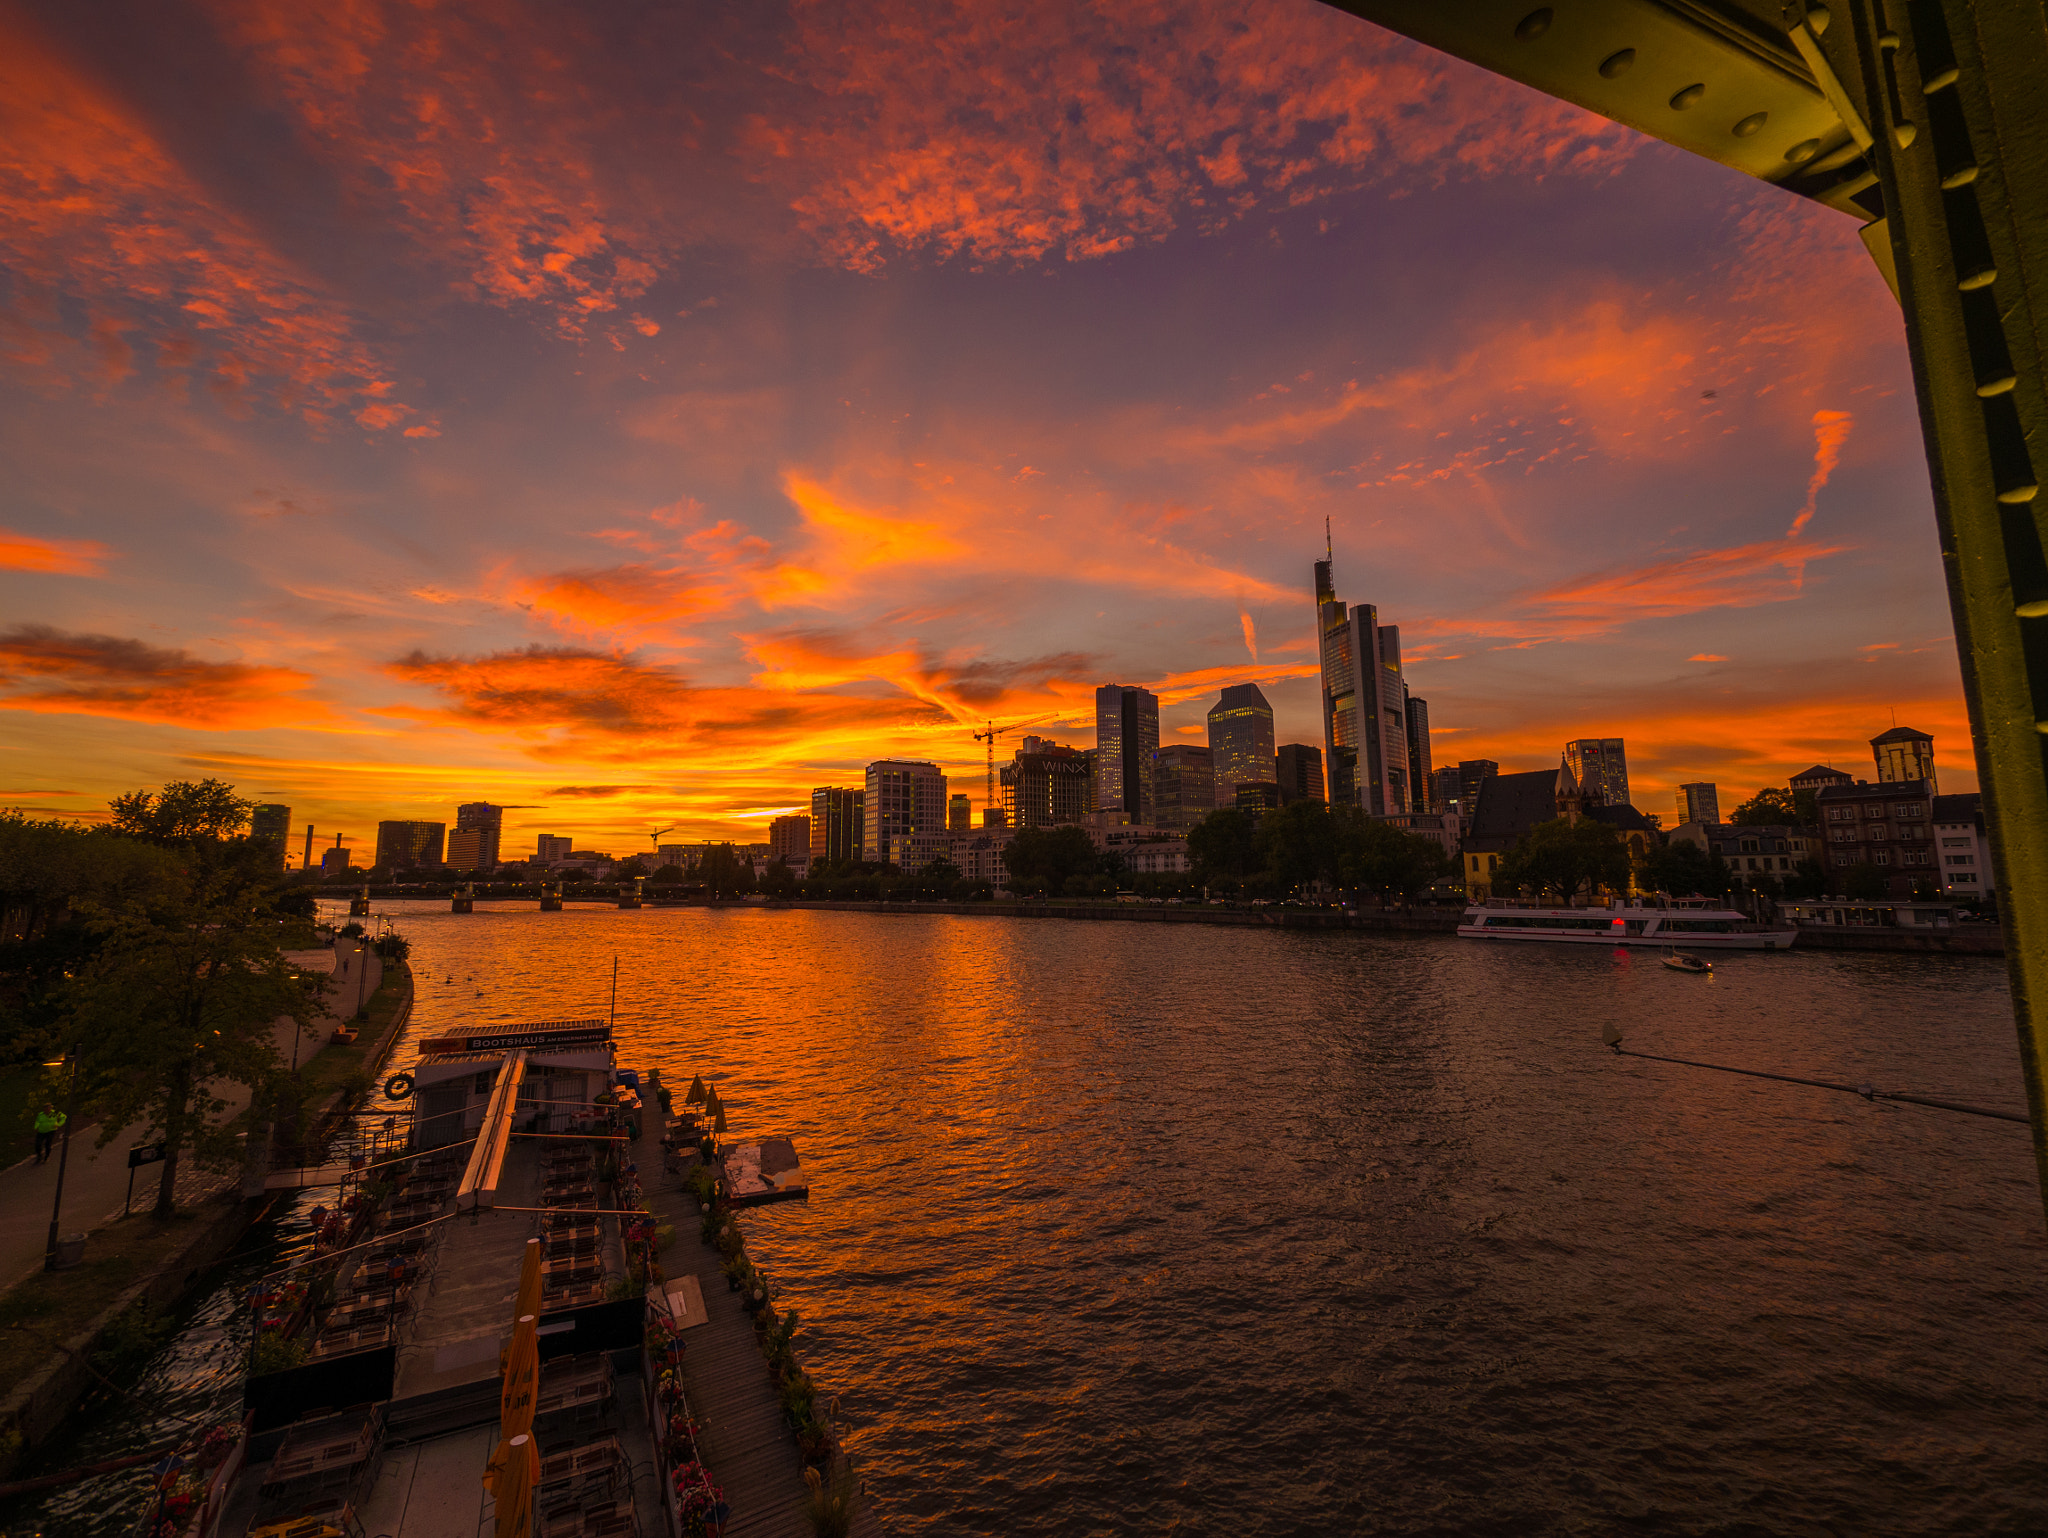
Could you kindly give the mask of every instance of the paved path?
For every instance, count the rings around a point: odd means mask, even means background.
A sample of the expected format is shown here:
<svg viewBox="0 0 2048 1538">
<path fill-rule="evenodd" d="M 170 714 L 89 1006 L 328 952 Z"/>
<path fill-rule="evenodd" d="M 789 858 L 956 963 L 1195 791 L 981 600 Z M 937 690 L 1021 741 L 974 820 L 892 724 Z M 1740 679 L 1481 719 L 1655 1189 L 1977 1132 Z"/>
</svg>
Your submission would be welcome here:
<svg viewBox="0 0 2048 1538">
<path fill-rule="evenodd" d="M 148 1141 L 149 1128 L 139 1123 L 118 1133 L 104 1148 L 97 1148 L 98 1129 L 89 1125 L 73 1129 L 59 1233 L 89 1232 L 119 1218 L 130 1179 L 126 1156 L 130 1147 Z M 47 1163 L 39 1166 L 32 1157 L 0 1172 L 0 1288 L 10 1287 L 43 1265 L 59 1164 L 58 1152 L 53 1151 Z M 176 1186 L 180 1205 L 188 1205 L 240 1181 L 240 1171 L 210 1172 L 185 1160 Z M 334 970 L 340 993 L 330 1004 L 330 1015 L 353 1014 L 360 1006 L 363 988 L 379 970 L 351 957 L 345 970 L 338 959 Z M 311 1034 L 301 1036 L 289 1018 L 273 1024 L 274 1039 L 283 1061 L 306 1061 L 319 1050 L 335 1021 L 327 1019 Z M 162 1170 L 157 1165 L 135 1170 L 135 1209 L 145 1211 L 153 1204 Z M 226 1095 L 232 1115 L 248 1104 L 249 1092 L 244 1086 L 228 1086 Z"/>
</svg>

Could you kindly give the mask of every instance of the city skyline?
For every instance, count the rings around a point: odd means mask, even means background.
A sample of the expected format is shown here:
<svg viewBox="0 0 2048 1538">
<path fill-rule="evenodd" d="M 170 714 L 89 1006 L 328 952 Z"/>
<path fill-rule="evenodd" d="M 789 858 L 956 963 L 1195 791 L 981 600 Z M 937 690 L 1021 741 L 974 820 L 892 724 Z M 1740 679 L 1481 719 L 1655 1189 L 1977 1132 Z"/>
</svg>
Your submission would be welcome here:
<svg viewBox="0 0 2048 1538">
<path fill-rule="evenodd" d="M 0 503 L 0 698 L 10 738 L 0 804 L 90 819 L 119 791 L 213 773 L 364 849 L 380 820 L 482 797 L 602 845 L 661 828 L 748 840 L 875 757 L 928 759 L 979 798 L 973 724 L 1053 714 L 1052 732 L 1079 727 L 1106 678 L 1158 695 L 1161 743 L 1200 741 L 1201 713 L 1227 683 L 1261 687 L 1282 741 L 1319 742 L 1315 621 L 1299 578 L 1327 518 L 1349 587 L 1401 621 L 1407 682 L 1430 701 L 1433 758 L 1543 765 L 1574 737 L 1626 737 L 1638 804 L 1669 807 L 1678 784 L 1768 785 L 1815 761 L 1851 762 L 1892 707 L 1949 744 L 1967 741 L 1904 350 L 1851 222 L 1303 2 L 1247 35 L 1199 7 L 1169 18 L 938 15 L 849 38 L 820 11 L 776 22 L 685 8 L 665 24 L 715 41 L 732 78 L 649 76 L 651 49 L 537 16 L 498 29 L 505 78 L 554 70 L 572 89 L 543 120 L 471 64 L 439 77 L 451 127 L 412 114 L 415 61 L 361 36 L 368 76 L 331 73 L 288 22 L 187 31 L 143 14 L 125 48 L 61 11 L 6 20 L 6 55 L 41 84 L 8 202 L 4 444 L 15 476 Z M 1046 118 L 1028 81 L 1115 59 L 1135 40 L 1158 65 L 1150 122 Z M 987 85 L 985 132 L 943 91 L 872 126 L 860 113 L 873 83 L 915 79 L 931 38 Z M 162 94 L 161 76 L 234 79 L 199 122 Z M 455 10 L 433 20 L 441 58 L 483 58 Z M 1791 267 L 1825 276 L 1792 297 L 1747 275 Z M 112 234 L 140 220 L 177 238 L 137 247 Z M 710 127 L 699 137 L 661 104 L 680 93 Z M 1942 789 L 1974 788 L 1968 756 L 1951 753 Z M 1523 229 L 1511 259 L 1475 233 Z M 763 102 L 794 137 L 762 137 Z"/>
</svg>

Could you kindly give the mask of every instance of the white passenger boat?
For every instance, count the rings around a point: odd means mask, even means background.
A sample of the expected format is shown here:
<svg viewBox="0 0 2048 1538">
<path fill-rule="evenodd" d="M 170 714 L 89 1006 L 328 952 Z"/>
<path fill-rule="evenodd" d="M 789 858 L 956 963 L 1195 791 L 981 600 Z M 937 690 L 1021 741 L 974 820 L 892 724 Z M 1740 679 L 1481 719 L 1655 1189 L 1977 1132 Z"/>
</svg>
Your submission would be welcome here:
<svg viewBox="0 0 2048 1538">
<path fill-rule="evenodd" d="M 1599 908 L 1549 908 L 1505 902 L 1475 904 L 1467 909 L 1456 933 L 1471 938 L 1666 947 L 1681 943 L 1691 949 L 1789 949 L 1797 936 L 1796 928 L 1766 928 L 1736 910 L 1707 903 L 1676 900 L 1668 903 L 1634 902 Z"/>
</svg>

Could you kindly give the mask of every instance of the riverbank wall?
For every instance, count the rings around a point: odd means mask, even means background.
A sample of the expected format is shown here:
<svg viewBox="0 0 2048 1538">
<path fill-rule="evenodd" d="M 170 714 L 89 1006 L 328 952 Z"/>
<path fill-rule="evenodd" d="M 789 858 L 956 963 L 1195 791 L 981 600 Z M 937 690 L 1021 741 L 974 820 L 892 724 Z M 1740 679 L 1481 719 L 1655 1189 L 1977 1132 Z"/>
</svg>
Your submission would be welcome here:
<svg viewBox="0 0 2048 1538">
<path fill-rule="evenodd" d="M 118 1295 L 82 1329 L 60 1342 L 50 1340 L 51 1356 L 44 1365 L 15 1384 L 0 1403 L 0 1479 L 10 1474 L 23 1456 L 51 1438 L 76 1406 L 100 1381 L 89 1360 L 111 1327 L 132 1309 L 168 1310 L 178 1305 L 200 1281 L 207 1269 L 231 1250 L 254 1220 L 255 1212 L 231 1192 L 217 1196 L 193 1214 L 194 1231 L 178 1249 Z"/>
<path fill-rule="evenodd" d="M 916 902 L 791 900 L 752 905 L 778 909 L 806 909 L 887 913 L 942 913 L 966 916 L 1176 924 L 1204 924 L 1298 930 L 1338 930 L 1454 934 L 1462 911 L 1418 909 L 1226 908 L 1128 903 L 1070 904 L 1051 902 Z"/>
<path fill-rule="evenodd" d="M 1454 935 L 1463 910 L 1411 909 L 1230 908 L 1118 903 L 980 902 L 975 903 L 790 900 L 751 904 L 776 909 L 809 909 L 903 914 L 936 912 L 972 916 L 1124 922 L 1210 924 L 1295 930 L 1335 930 Z M 1863 928 L 1811 926 L 1799 927 L 1796 948 L 1811 950 L 1907 952 L 1992 956 L 2003 955 L 2002 933 L 1995 925 L 1920 931 L 1890 927 Z M 748 906 L 738 902 L 719 902 L 709 906 Z"/>
</svg>

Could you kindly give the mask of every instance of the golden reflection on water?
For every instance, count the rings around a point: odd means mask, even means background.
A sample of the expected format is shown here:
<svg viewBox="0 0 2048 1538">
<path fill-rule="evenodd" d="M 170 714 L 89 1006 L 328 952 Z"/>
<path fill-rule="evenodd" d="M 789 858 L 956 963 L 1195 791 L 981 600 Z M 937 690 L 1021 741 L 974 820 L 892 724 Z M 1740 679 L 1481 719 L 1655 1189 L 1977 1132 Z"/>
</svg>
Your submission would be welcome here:
<svg viewBox="0 0 2048 1538">
<path fill-rule="evenodd" d="M 1599 1046 L 1608 1019 L 1644 1050 L 2016 1105 L 2016 1053 L 2001 967 L 1955 957 L 1731 955 L 1701 980 L 1607 949 L 920 914 L 489 907 L 471 916 L 397 903 L 420 983 L 413 1036 L 455 1023 L 606 1014 L 616 954 L 621 1063 L 716 1079 L 736 1132 L 794 1135 L 812 1181 L 812 1200 L 749 1214 L 750 1247 L 802 1316 L 805 1364 L 844 1404 L 858 1453 L 897 1533 L 1413 1530 L 1638 1524 L 1690 1532 L 1767 1509 L 1766 1527 L 1929 1532 L 1987 1530 L 2044 1495 L 2033 1430 L 2048 1407 L 2047 1248 L 2023 1129 L 1612 1057 Z"/>
</svg>

